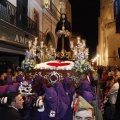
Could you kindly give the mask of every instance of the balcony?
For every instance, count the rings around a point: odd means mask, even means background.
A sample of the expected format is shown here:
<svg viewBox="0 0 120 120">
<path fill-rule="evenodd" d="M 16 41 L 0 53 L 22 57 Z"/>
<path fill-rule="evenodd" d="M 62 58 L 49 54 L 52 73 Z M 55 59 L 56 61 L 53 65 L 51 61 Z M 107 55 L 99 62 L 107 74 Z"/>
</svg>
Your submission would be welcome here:
<svg viewBox="0 0 120 120">
<path fill-rule="evenodd" d="M 58 21 L 60 18 L 60 13 L 56 7 L 52 2 L 52 0 L 50 0 L 50 3 L 44 5 L 44 8 L 51 12 L 55 19 L 56 18 Z"/>
<path fill-rule="evenodd" d="M 19 28 L 24 31 L 30 33 L 32 35 L 36 36 L 40 38 L 42 37 L 43 39 L 44 33 L 40 32 L 42 31 L 37 30 L 37 24 L 25 14 L 24 14 L 19 11 L 18 10 L 16 7 L 9 2 L 5 0 L 0 0 L 0 20 L 1 20 L 10 24 L 18 28 Z"/>
</svg>

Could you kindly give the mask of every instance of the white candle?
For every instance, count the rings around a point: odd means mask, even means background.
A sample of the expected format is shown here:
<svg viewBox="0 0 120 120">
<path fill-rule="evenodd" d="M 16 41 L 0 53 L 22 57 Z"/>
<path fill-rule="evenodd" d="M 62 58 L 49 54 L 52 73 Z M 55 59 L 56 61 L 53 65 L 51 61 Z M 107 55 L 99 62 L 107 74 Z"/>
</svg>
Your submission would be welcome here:
<svg viewBox="0 0 120 120">
<path fill-rule="evenodd" d="M 32 45 L 32 41 L 30 39 L 28 42 L 28 47 L 30 48 Z"/>
<path fill-rule="evenodd" d="M 70 41 L 70 48 L 73 48 L 73 41 Z"/>
<path fill-rule="evenodd" d="M 43 48 L 43 41 L 41 41 L 40 44 L 41 48 Z"/>
<path fill-rule="evenodd" d="M 77 40 L 77 44 L 81 43 L 80 42 L 80 37 L 78 35 Z"/>
<path fill-rule="evenodd" d="M 36 36 L 34 43 L 35 47 L 37 44 L 37 38 Z"/>
<path fill-rule="evenodd" d="M 86 40 L 83 39 L 82 42 L 82 47 L 84 47 L 85 49 L 86 45 Z"/>
</svg>

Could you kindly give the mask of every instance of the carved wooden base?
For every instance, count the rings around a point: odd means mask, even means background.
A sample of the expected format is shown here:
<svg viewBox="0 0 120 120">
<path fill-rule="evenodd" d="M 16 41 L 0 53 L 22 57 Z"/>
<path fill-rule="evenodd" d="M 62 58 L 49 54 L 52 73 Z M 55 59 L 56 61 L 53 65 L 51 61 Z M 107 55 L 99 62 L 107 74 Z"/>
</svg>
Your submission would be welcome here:
<svg viewBox="0 0 120 120">
<path fill-rule="evenodd" d="M 64 78 L 64 77 L 68 76 L 70 79 L 71 85 L 76 88 L 79 86 L 81 81 L 79 77 L 74 71 L 70 70 L 34 70 L 30 71 L 27 75 L 26 73 L 26 80 L 34 80 L 35 77 L 39 75 L 40 76 L 43 78 L 43 83 L 47 84 L 48 85 L 53 85 L 56 81 L 60 81 L 63 82 Z"/>
</svg>

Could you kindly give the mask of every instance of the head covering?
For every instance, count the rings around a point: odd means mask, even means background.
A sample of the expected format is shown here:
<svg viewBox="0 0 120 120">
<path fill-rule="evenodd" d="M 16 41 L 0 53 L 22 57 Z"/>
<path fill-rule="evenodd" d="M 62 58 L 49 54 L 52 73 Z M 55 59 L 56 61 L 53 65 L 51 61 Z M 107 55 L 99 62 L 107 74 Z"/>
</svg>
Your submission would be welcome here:
<svg viewBox="0 0 120 120">
<path fill-rule="evenodd" d="M 45 84 L 42 85 L 42 90 L 45 91 L 46 91 L 47 87 L 47 85 Z"/>
<path fill-rule="evenodd" d="M 18 86 L 13 85 L 9 85 L 6 90 L 6 94 L 9 94 L 11 92 L 17 92 L 18 88 Z"/>
<path fill-rule="evenodd" d="M 59 81 L 57 81 L 54 85 L 54 87 L 56 91 L 59 98 L 60 99 L 68 106 L 69 106 L 70 102 L 70 98 L 69 97 L 66 93 L 61 82 Z"/>
<path fill-rule="evenodd" d="M 41 84 L 43 85 L 38 88 L 39 89 L 41 90 L 38 90 L 37 94 L 39 95 L 37 96 L 43 96 L 44 95 L 47 88 L 47 85 L 45 84 Z"/>
<path fill-rule="evenodd" d="M 75 91 L 75 90 L 70 84 L 70 78 L 68 77 L 64 77 L 63 85 L 64 89 L 68 94 L 72 94 L 73 95 Z"/>
<path fill-rule="evenodd" d="M 71 108 L 71 104 L 73 100 L 73 96 L 75 92 L 75 88 L 71 87 L 70 82 L 70 78 L 68 77 L 64 77 L 63 86 L 65 91 L 68 95 L 70 99 L 70 103 L 66 114 L 63 119 L 66 120 L 73 120 L 73 112 Z"/>
<path fill-rule="evenodd" d="M 42 81 L 42 77 L 39 75 L 35 76 L 35 77 L 32 84 L 33 84 L 33 91 L 37 93 L 39 95 L 40 90 L 41 92 Z"/>
<path fill-rule="evenodd" d="M 88 91 L 83 91 L 82 96 L 85 100 L 89 102 L 89 101 L 93 101 L 95 99 L 92 93 Z"/>
<path fill-rule="evenodd" d="M 0 86 L 0 96 L 1 96 L 5 93 L 8 86 L 9 85 L 3 85 L 5 86 Z"/>
<path fill-rule="evenodd" d="M 92 108 L 93 110 L 93 107 L 81 96 L 79 96 L 76 100 L 76 102 L 74 106 L 74 111 L 77 111 L 79 109 L 86 108 L 87 109 Z"/>
<path fill-rule="evenodd" d="M 18 75 L 16 78 L 16 82 L 22 82 L 23 80 L 23 75 Z"/>
<path fill-rule="evenodd" d="M 34 77 L 33 84 L 37 85 L 35 84 L 41 84 L 42 82 L 42 77 L 39 75 L 38 74 L 35 78 Z"/>
<path fill-rule="evenodd" d="M 64 77 L 63 86 L 66 92 L 69 90 L 71 86 L 70 85 L 70 81 L 69 77 Z"/>
<path fill-rule="evenodd" d="M 7 77 L 6 82 L 7 85 L 9 85 L 13 84 L 12 78 L 11 77 Z"/>
<path fill-rule="evenodd" d="M 51 110 L 54 111 L 55 111 L 55 118 L 58 119 L 56 118 L 60 119 L 63 118 L 64 114 L 65 115 L 68 108 L 66 104 L 58 98 L 57 94 L 54 88 L 52 86 L 51 88 L 47 88 L 45 94 L 45 98 L 46 108 L 45 108 L 48 114 L 49 117 Z"/>
<path fill-rule="evenodd" d="M 95 93 L 95 89 L 94 88 L 88 80 L 87 78 L 83 80 L 80 87 L 82 91 L 88 91 L 92 93 L 94 95 Z"/>
</svg>

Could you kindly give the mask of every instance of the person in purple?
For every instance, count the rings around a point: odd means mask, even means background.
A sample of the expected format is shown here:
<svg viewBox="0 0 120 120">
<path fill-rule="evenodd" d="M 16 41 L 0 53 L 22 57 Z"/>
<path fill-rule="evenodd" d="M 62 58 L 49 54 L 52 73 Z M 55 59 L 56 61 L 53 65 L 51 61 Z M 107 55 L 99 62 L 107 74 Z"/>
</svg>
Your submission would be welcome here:
<svg viewBox="0 0 120 120">
<path fill-rule="evenodd" d="M 45 118 L 44 118 L 46 114 L 45 115 L 46 111 L 47 110 L 45 110 L 41 112 L 38 111 L 39 108 L 37 104 L 35 102 L 35 105 L 32 110 L 32 114 L 31 112 L 32 119 L 30 120 L 45 120 Z M 46 84 L 42 84 L 42 87 L 39 94 L 37 95 L 42 96 L 43 96 L 44 99 L 44 95 L 47 88 L 47 85 Z M 37 100 L 36 99 L 36 101 L 37 101 Z"/>
<path fill-rule="evenodd" d="M 81 92 L 81 96 L 86 100 L 89 102 L 90 101 L 91 101 L 95 100 L 96 96 L 94 87 L 93 87 L 92 83 L 95 83 L 92 81 L 94 81 L 91 76 L 90 73 L 89 71 L 86 77 L 81 83 L 80 87 L 79 88 Z"/>
<path fill-rule="evenodd" d="M 69 104 L 67 112 L 63 119 L 64 120 L 72 120 L 73 118 L 73 110 L 71 108 L 71 104 L 73 100 L 73 96 L 75 92 L 75 88 L 73 88 L 70 84 L 70 78 L 68 77 L 64 77 L 63 86 L 66 93 L 69 97 L 70 99 L 70 104 Z"/>
<path fill-rule="evenodd" d="M 6 85 L 12 85 L 13 84 L 12 77 L 8 76 L 6 80 Z"/>
<path fill-rule="evenodd" d="M 23 75 L 18 75 L 16 78 L 16 82 L 20 83 L 20 82 L 24 81 Z"/>
<path fill-rule="evenodd" d="M 54 85 L 54 87 L 59 98 L 60 99 L 68 106 L 69 106 L 70 102 L 70 98 L 69 97 L 67 93 L 66 95 L 66 93 L 61 82 L 59 81 L 57 81 Z"/>
<path fill-rule="evenodd" d="M 75 93 L 75 88 L 73 88 L 70 84 L 70 78 L 68 77 L 64 77 L 63 86 L 64 89 L 66 93 L 69 97 L 70 98 L 70 102 L 72 102 L 74 93 Z"/>
<path fill-rule="evenodd" d="M 45 107 L 47 115 L 45 119 L 43 120 L 62 120 L 62 119 L 65 115 L 68 108 L 68 106 L 64 103 L 65 102 L 61 100 L 58 96 L 54 88 L 52 87 L 48 88 L 47 87 L 45 94 L 45 103 L 46 107 Z"/>
<path fill-rule="evenodd" d="M 33 91 L 35 92 L 40 96 L 41 96 L 42 84 L 43 84 L 42 81 L 42 77 L 39 75 L 37 75 L 33 80 L 32 85 L 33 83 Z"/>
</svg>

